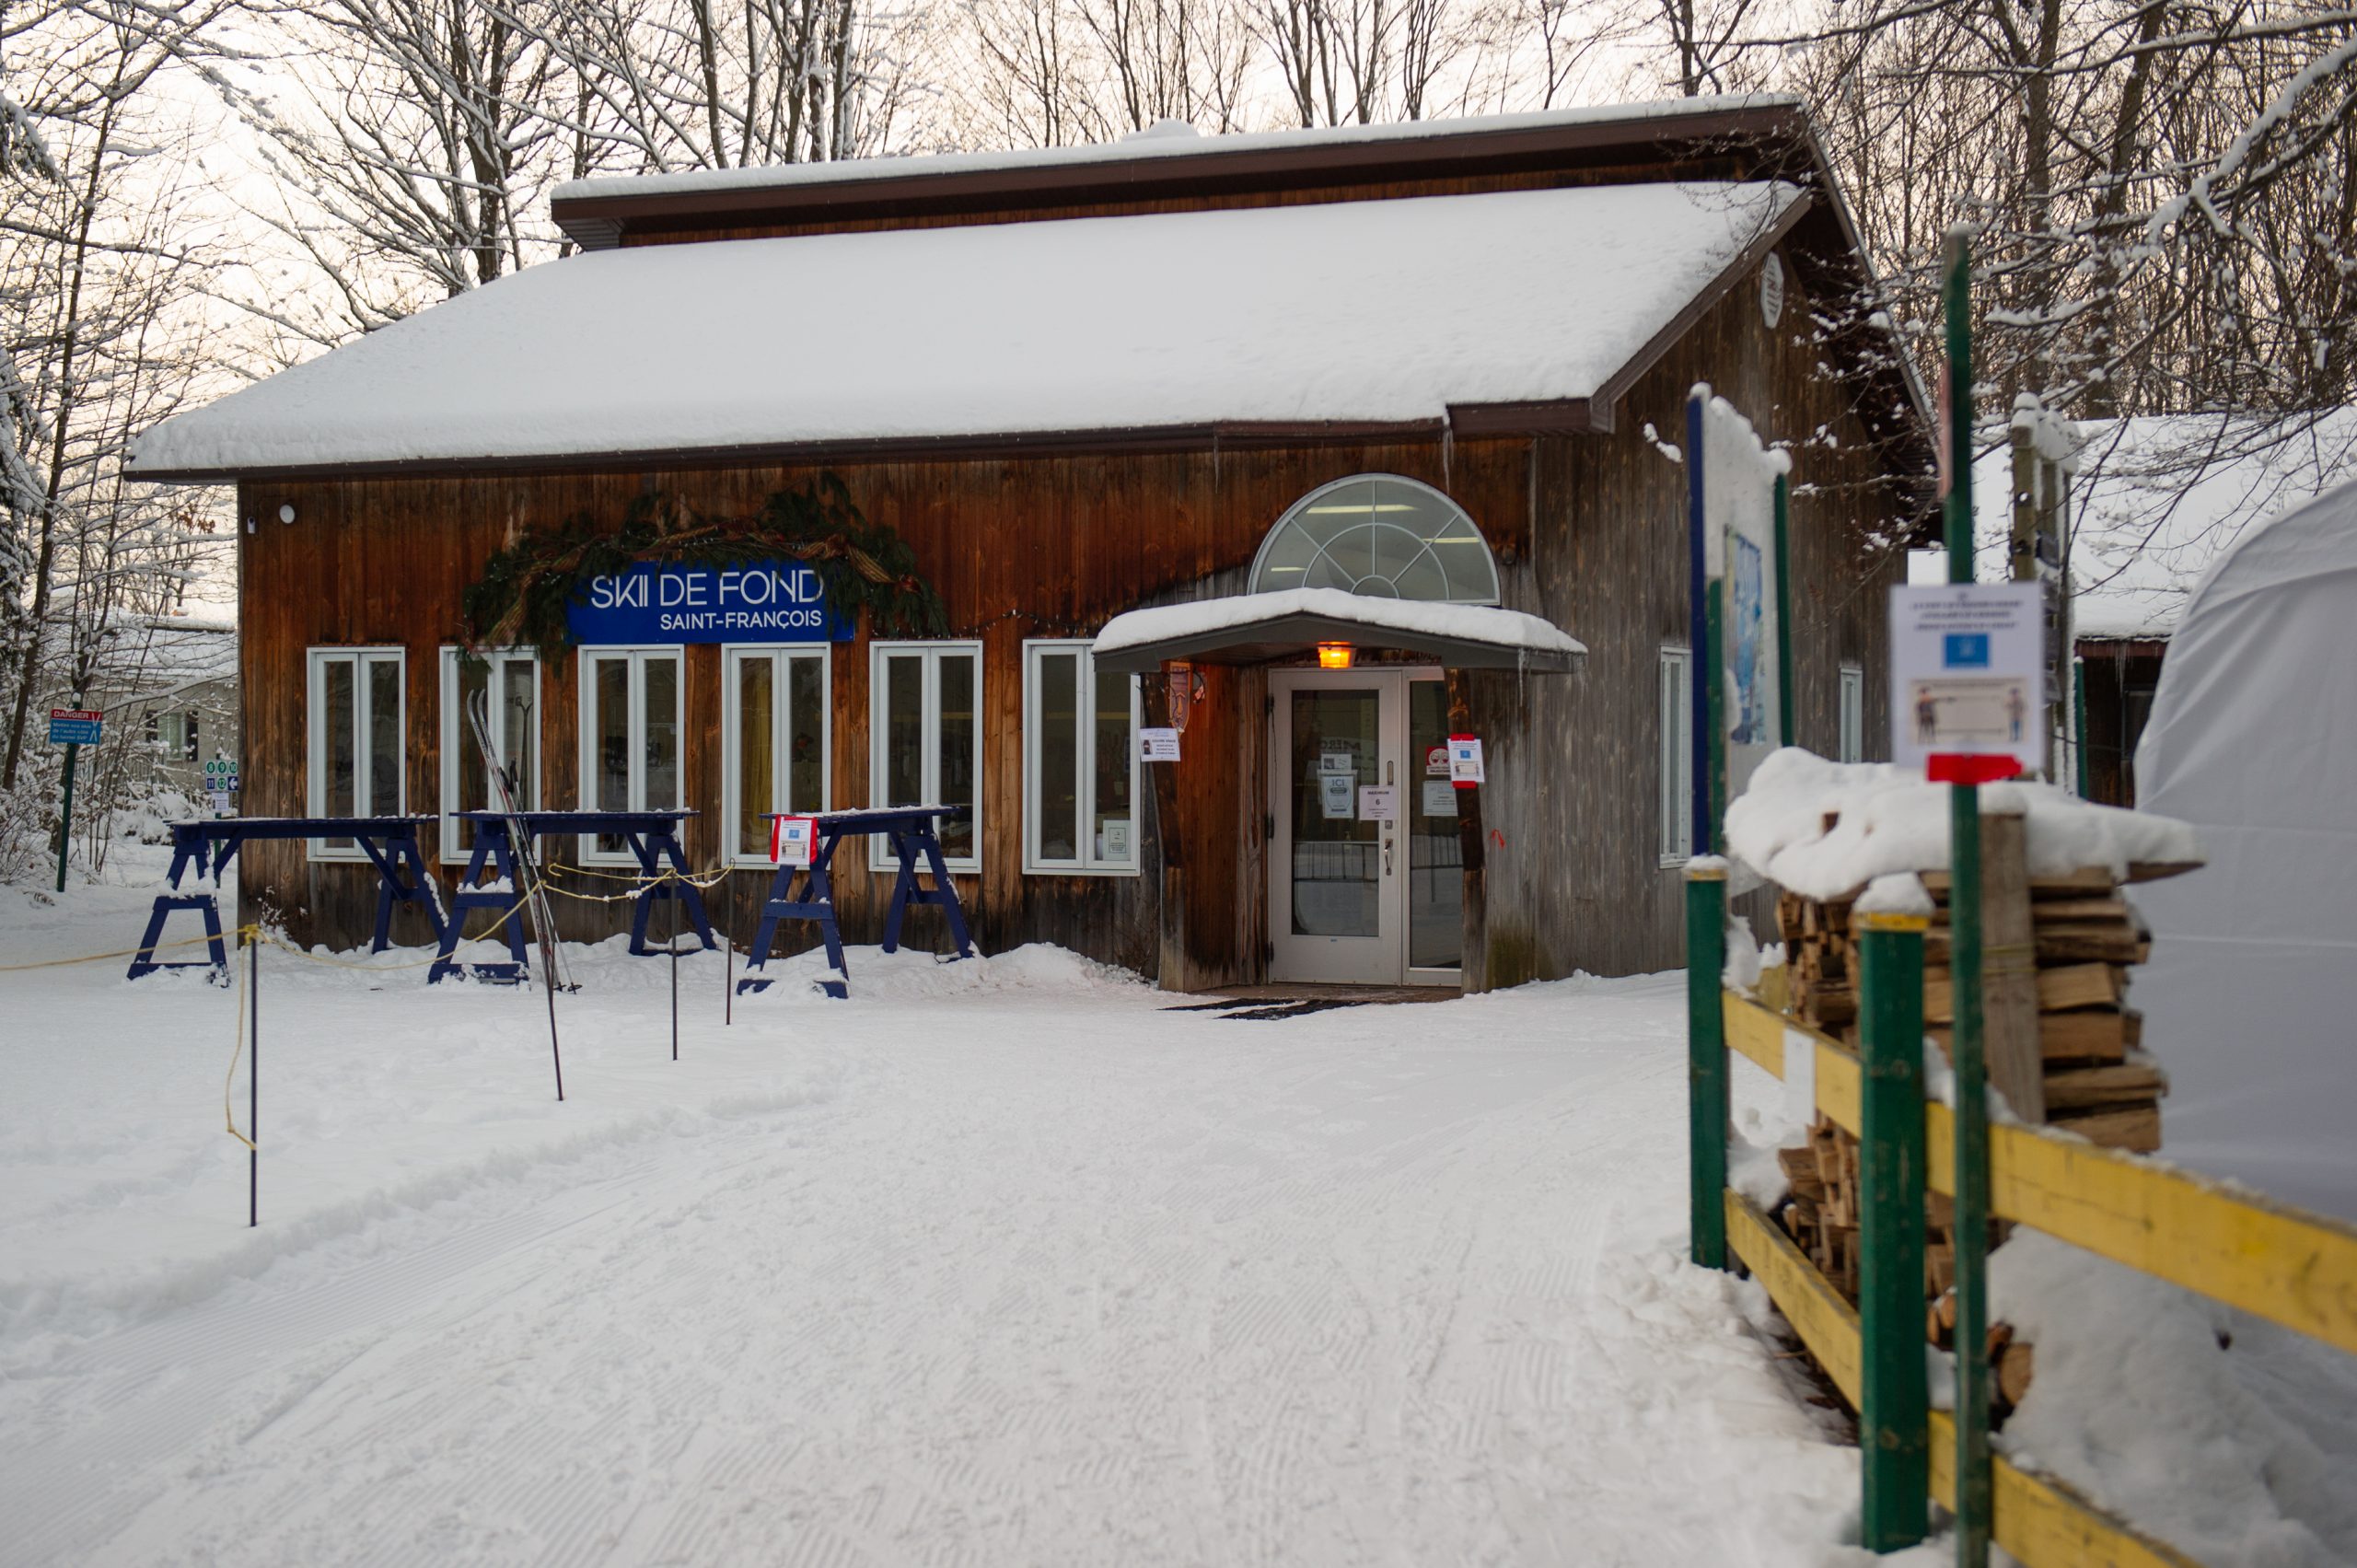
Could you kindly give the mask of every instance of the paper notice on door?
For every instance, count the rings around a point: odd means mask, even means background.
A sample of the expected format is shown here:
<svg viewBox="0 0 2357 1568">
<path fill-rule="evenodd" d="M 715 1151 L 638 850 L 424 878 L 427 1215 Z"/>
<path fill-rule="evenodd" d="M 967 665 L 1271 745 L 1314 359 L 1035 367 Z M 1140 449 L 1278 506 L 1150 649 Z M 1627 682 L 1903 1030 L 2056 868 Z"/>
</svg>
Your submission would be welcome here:
<svg viewBox="0 0 2357 1568">
<path fill-rule="evenodd" d="M 1361 786 L 1358 791 L 1358 813 L 1362 819 L 1372 821 L 1393 821 L 1398 819 L 1398 789 L 1392 785 Z"/>
<path fill-rule="evenodd" d="M 1356 760 L 1353 752 L 1346 750 L 1338 751 L 1329 750 L 1321 753 L 1319 769 L 1321 775 L 1353 774 L 1356 770 Z"/>
<path fill-rule="evenodd" d="M 1427 817 L 1454 818 L 1457 815 L 1456 789 L 1449 780 L 1445 777 L 1423 781 L 1421 809 Z"/>
<path fill-rule="evenodd" d="M 1352 819 L 1354 814 L 1354 773 L 1323 773 L 1321 777 L 1323 817 L 1328 819 Z"/>
</svg>

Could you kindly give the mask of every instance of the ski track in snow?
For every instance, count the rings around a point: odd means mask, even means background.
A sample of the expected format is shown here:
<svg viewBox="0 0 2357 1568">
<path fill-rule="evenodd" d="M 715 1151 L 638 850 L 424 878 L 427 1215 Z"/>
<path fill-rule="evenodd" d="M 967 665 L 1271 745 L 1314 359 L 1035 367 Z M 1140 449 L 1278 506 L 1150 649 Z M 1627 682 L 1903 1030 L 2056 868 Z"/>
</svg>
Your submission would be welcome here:
<svg viewBox="0 0 2357 1568">
<path fill-rule="evenodd" d="M 988 985 L 853 955 L 877 994 L 842 1005 L 756 998 L 721 1028 L 715 969 L 696 961 L 681 1063 L 668 1063 L 662 965 L 596 955 L 567 1000 L 570 1102 L 480 1144 L 447 1107 L 545 1095 L 537 997 L 314 970 L 264 981 L 263 1230 L 242 1229 L 242 1163 L 188 1149 L 150 1152 L 146 1175 L 8 1222 L 23 1245 L 192 1190 L 166 1255 L 143 1273 L 85 1236 L 0 1332 L 0 1563 L 1141 1564 L 1710 1563 L 1737 1568 L 1852 1561 L 1856 1455 L 1829 1441 L 1754 1331 L 1756 1290 L 1683 1264 L 1683 995 L 1675 978 L 1536 987 L 1495 997 L 1246 1023 L 1170 1011 L 1148 990 L 995 958 Z M 146 991 L 79 970 L 9 999 L 86 1014 L 227 1007 L 192 979 Z M 381 1191 L 324 1185 L 312 1213 L 272 1163 L 355 1177 L 407 1115 L 405 1096 L 432 1104 L 451 1144 L 440 1166 L 405 1143 Z M 116 1064 L 189 1049 L 216 1098 L 228 1032 L 205 1023 L 193 1047 L 157 1028 L 113 1037 Z M 366 1060 L 307 1090 L 301 1058 L 341 1039 Z"/>
</svg>

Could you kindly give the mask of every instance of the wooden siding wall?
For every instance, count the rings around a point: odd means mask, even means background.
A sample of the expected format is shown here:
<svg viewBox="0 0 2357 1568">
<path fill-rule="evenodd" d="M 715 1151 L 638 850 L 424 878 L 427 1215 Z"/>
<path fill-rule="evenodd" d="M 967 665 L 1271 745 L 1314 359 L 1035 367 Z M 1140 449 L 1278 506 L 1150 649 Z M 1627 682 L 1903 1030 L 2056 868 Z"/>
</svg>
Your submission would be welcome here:
<svg viewBox="0 0 2357 1568">
<path fill-rule="evenodd" d="M 1187 878 L 1183 911 L 1162 912 L 1153 877 L 1026 876 L 1022 871 L 1021 645 L 1028 637 L 1086 636 L 1121 609 L 1239 589 L 1266 528 L 1301 494 L 1329 480 L 1371 470 L 1410 474 L 1452 493 L 1482 519 L 1495 546 L 1517 559 L 1526 549 L 1527 443 L 1494 441 L 836 466 L 865 514 L 900 530 L 947 601 L 952 634 L 984 643 L 983 872 L 958 884 L 987 948 L 1051 940 L 1151 974 L 1166 918 L 1185 933 L 1186 984 L 1256 980 L 1264 972 L 1264 675 L 1213 668 L 1177 768 L 1179 822 L 1198 867 L 1216 854 L 1229 871 Z M 308 648 L 395 645 L 407 649 L 406 788 L 410 810 L 438 809 L 441 736 L 439 649 L 455 636 L 461 594 L 492 552 L 517 530 L 587 515 L 614 523 L 642 489 L 673 492 L 705 508 L 749 512 L 773 490 L 807 482 L 815 470 L 768 468 L 621 474 L 540 474 L 250 483 L 240 490 L 240 516 L 261 519 L 242 540 L 246 811 L 292 815 L 305 808 Z M 373 917 L 374 871 L 364 865 L 308 862 L 300 844 L 257 844 L 241 858 L 246 894 L 285 919 L 299 940 L 362 942 Z M 720 649 L 688 648 L 682 774 L 687 804 L 704 813 L 684 835 L 691 864 L 714 867 L 721 854 Z M 831 806 L 868 804 L 869 656 L 865 628 L 858 642 L 833 648 Z M 580 801 L 575 658 L 542 668 L 542 800 L 556 808 Z M 840 903 L 849 940 L 875 941 L 888 879 L 865 873 L 865 856 L 847 849 L 838 862 Z M 740 941 L 750 938 L 767 874 L 745 870 L 709 900 Z M 625 927 L 620 908 L 556 900 L 567 935 L 594 938 Z M 914 945 L 943 943 L 938 916 L 920 910 L 911 923 Z M 396 940 L 425 941 L 424 917 L 403 912 Z M 296 506 L 295 524 L 275 521 L 283 503 Z"/>
<path fill-rule="evenodd" d="M 1886 587 L 1904 576 L 1904 549 L 1875 542 L 1899 534 L 1904 493 L 1886 483 L 1846 387 L 1819 377 L 1807 299 L 1794 284 L 1775 331 L 1765 328 L 1755 282 L 1747 280 L 1719 303 L 1630 392 L 1612 436 L 1543 437 L 1534 447 L 1532 546 L 1525 564 L 1505 574 L 1504 602 L 1562 624 L 1590 647 L 1585 668 L 1571 679 L 1474 672 L 1474 715 L 1492 759 L 1481 801 L 1487 842 L 1488 972 L 1468 989 L 1587 972 L 1619 974 L 1660 969 L 1683 961 L 1681 873 L 1660 865 L 1658 650 L 1689 642 L 1686 471 L 1645 437 L 1649 424 L 1664 443 L 1683 446 L 1688 389 L 1704 379 L 1747 414 L 1766 440 L 1795 442 L 1791 539 L 1797 742 L 1826 756 L 1838 751 L 1839 665 L 1854 661 L 1867 670 L 1865 731 L 1870 758 L 1885 734 Z M 1737 902 L 1764 937 L 1773 929 L 1771 906 L 1760 897 Z"/>
</svg>

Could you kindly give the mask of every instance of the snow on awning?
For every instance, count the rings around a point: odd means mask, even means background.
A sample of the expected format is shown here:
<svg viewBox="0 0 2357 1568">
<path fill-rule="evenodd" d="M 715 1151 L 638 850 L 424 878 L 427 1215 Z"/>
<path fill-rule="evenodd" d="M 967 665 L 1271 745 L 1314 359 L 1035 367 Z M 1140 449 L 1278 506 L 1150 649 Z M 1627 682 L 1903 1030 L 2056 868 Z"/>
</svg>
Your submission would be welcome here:
<svg viewBox="0 0 2357 1568">
<path fill-rule="evenodd" d="M 711 458 L 951 440 L 1202 431 L 1232 425 L 1441 424 L 1457 409 L 1608 401 L 1657 351 L 1665 330 L 1798 220 L 1809 199 L 1789 183 L 1625 185 L 633 247 L 547 261 L 448 300 L 149 431 L 133 445 L 133 477 L 179 479 L 651 456 Z"/>
<path fill-rule="evenodd" d="M 1585 657 L 1585 646 L 1539 617 L 1498 608 L 1380 598 L 1333 588 L 1310 588 L 1230 597 L 1128 611 L 1109 621 L 1095 640 L 1094 656 L 1100 671 L 1141 674 L 1159 668 L 1165 660 L 1184 658 L 1224 663 L 1259 663 L 1330 641 L 1425 655 L 1455 668 L 1508 668 L 1538 672 L 1569 672 Z"/>
</svg>

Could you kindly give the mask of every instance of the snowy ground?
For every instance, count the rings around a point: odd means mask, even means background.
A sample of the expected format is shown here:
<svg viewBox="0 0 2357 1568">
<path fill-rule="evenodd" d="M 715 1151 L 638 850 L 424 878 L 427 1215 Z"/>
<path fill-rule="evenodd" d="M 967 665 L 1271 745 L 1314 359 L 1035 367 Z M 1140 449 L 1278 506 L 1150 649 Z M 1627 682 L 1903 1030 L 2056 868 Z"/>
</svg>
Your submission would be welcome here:
<svg viewBox="0 0 2357 1568">
<path fill-rule="evenodd" d="M 245 1229 L 244 1152 L 221 1129 L 234 996 L 189 975 L 123 983 L 120 961 L 0 979 L 0 1562 L 1852 1564 L 1857 1468 L 1762 1333 L 1757 1288 L 1682 1264 L 1684 1079 L 1678 981 L 1571 981 L 1483 998 L 1251 1023 L 1166 1009 L 1171 998 L 1049 949 L 955 966 L 853 952 L 854 1001 L 755 998 L 724 1028 L 717 960 L 683 962 L 681 1060 L 669 1060 L 668 964 L 585 953 L 582 993 L 562 1000 L 568 1103 L 554 1103 L 539 994 L 313 965 L 269 948 L 262 958 L 262 1226 Z M 0 963 L 130 945 L 148 889 L 75 887 L 61 908 L 0 892 Z M 1756 1112 L 1781 1091 L 1745 1070 L 1741 1100 Z"/>
</svg>

